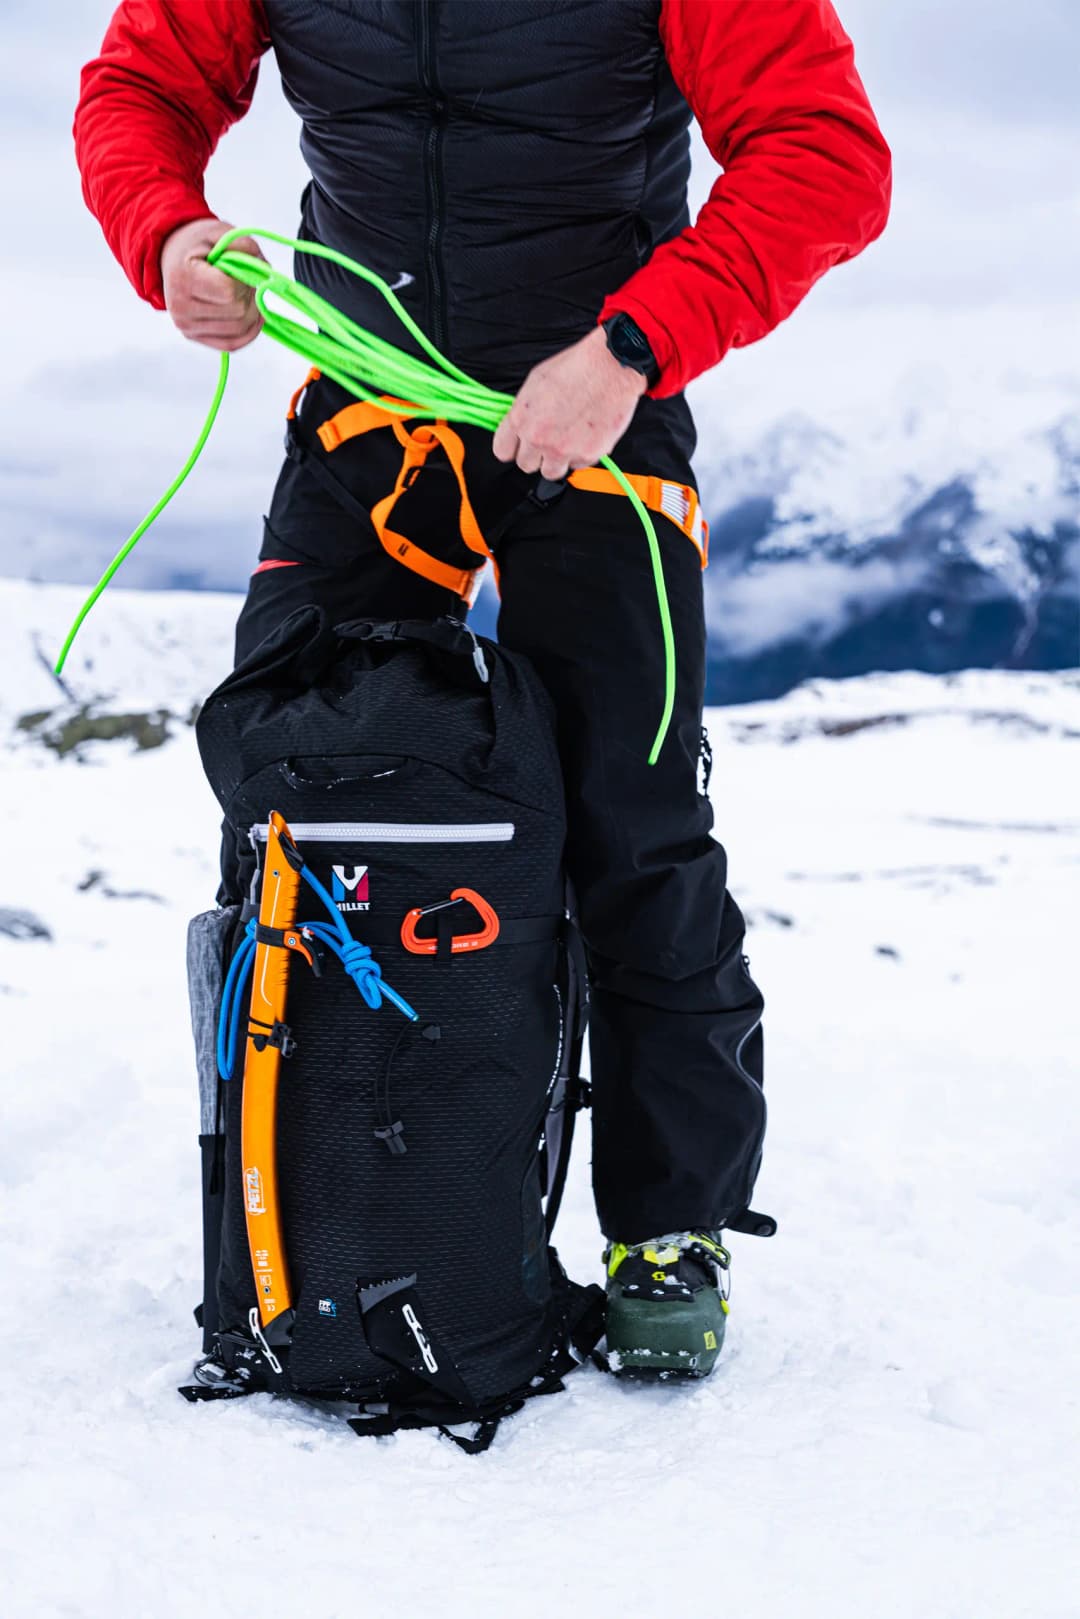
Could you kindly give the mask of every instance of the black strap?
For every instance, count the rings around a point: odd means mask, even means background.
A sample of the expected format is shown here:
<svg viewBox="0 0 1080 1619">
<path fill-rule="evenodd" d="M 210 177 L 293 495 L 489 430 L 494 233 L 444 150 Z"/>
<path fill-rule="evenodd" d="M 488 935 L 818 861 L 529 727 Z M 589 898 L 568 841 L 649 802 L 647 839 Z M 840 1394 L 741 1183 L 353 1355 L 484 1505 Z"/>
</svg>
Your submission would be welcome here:
<svg viewBox="0 0 1080 1619">
<path fill-rule="evenodd" d="M 584 1288 L 569 1283 L 554 1251 L 550 1250 L 553 1286 L 552 1349 L 536 1377 L 527 1386 L 485 1402 L 473 1402 L 462 1382 L 441 1388 L 434 1377 L 416 1381 L 416 1393 L 408 1397 L 408 1403 L 389 1402 L 362 1406 L 363 1415 L 348 1419 L 348 1426 L 360 1437 L 386 1437 L 404 1429 L 435 1428 L 467 1455 L 480 1455 L 491 1447 L 502 1420 L 519 1412 L 530 1398 L 562 1392 L 564 1377 L 592 1355 L 604 1332 L 606 1297 L 604 1289 L 594 1284 Z M 182 1386 L 178 1391 L 189 1403 L 239 1398 L 275 1386 L 288 1390 L 285 1380 L 273 1378 L 263 1358 L 245 1334 L 225 1333 L 216 1335 L 217 1351 L 213 1358 L 223 1375 L 231 1371 L 234 1376 L 218 1384 L 198 1382 Z M 372 1315 L 384 1297 L 399 1303 L 412 1296 L 415 1277 L 407 1276 L 362 1290 L 368 1294 L 364 1325 L 370 1341 Z M 453 1429 L 475 1423 L 472 1435 L 459 1434 Z M 401 1365 L 394 1345 L 393 1363 Z M 335 1393 L 335 1400 L 349 1396 Z"/>
<path fill-rule="evenodd" d="M 268 1047 L 278 1048 L 282 1057 L 287 1059 L 293 1056 L 297 1048 L 297 1043 L 288 1024 L 277 1020 L 271 1025 L 249 1016 L 248 1037 L 257 1052 L 262 1052 Z"/>
<path fill-rule="evenodd" d="M 349 1428 L 360 1437 L 388 1437 L 398 1432 L 435 1427 L 441 1436 L 449 1440 L 462 1452 L 473 1457 L 489 1450 L 504 1418 L 514 1415 L 524 1407 L 524 1397 L 503 1401 L 497 1411 L 480 1416 L 462 1415 L 460 1419 L 452 1418 L 453 1424 L 432 1414 L 391 1405 L 367 1415 L 347 1419 Z M 470 1435 L 454 1432 L 454 1426 L 463 1426 L 474 1423 L 474 1432 Z M 532 1391 L 538 1393 L 556 1392 L 555 1388 Z"/>
<path fill-rule="evenodd" d="M 767 1238 L 773 1236 L 778 1228 L 778 1223 L 773 1216 L 746 1209 L 724 1219 L 723 1228 L 743 1234 Z"/>
<path fill-rule="evenodd" d="M 284 445 L 287 457 L 296 464 L 302 466 L 342 508 L 366 527 L 371 527 L 371 512 L 351 492 L 348 488 L 329 468 L 300 430 L 297 420 L 293 418 L 287 421 Z"/>
<path fill-rule="evenodd" d="M 700 739 L 700 762 L 702 774 L 701 793 L 707 796 L 711 779 L 714 760 L 713 751 L 707 728 L 702 724 Z"/>
<path fill-rule="evenodd" d="M 380 642 L 395 641 L 422 643 L 452 657 L 459 668 L 469 665 L 469 674 L 486 686 L 490 680 L 490 671 L 482 642 L 463 621 L 448 614 L 435 619 L 408 619 L 391 622 L 374 623 L 365 621 L 350 622 L 337 626 L 338 633 L 345 639 Z"/>
<path fill-rule="evenodd" d="M 272 948 L 295 949 L 286 944 L 286 933 L 296 940 L 300 930 L 294 926 L 288 929 L 276 928 L 257 921 L 254 935 L 256 944 Z M 316 978 L 321 978 L 325 954 L 325 950 L 318 939 L 309 936 L 303 948 L 309 953 L 311 968 Z"/>
<path fill-rule="evenodd" d="M 487 1451 L 493 1442 L 502 1421 L 502 1416 L 486 1418 L 477 1425 L 474 1435 L 470 1436 L 459 1435 L 443 1424 L 438 1424 L 438 1432 L 451 1441 L 467 1455 L 478 1455 Z M 504 1415 L 511 1415 L 522 1408 L 524 1401 L 518 1401 L 508 1408 Z"/>
<path fill-rule="evenodd" d="M 567 907 L 560 930 L 566 1003 L 565 1018 L 567 1031 L 566 1068 L 567 1075 L 576 1075 L 580 1072 L 581 1060 L 588 1023 L 590 1002 L 588 962 L 583 937 L 573 909 L 573 896 L 567 884 Z"/>
<path fill-rule="evenodd" d="M 605 1333 L 607 1298 L 605 1289 L 594 1283 L 586 1287 L 577 1287 L 573 1290 L 571 1307 L 567 1318 L 566 1331 L 569 1342 L 581 1361 L 587 1360 Z"/>
<path fill-rule="evenodd" d="M 257 1390 L 253 1389 L 237 1389 L 226 1387 L 207 1386 L 198 1383 L 179 1386 L 177 1392 L 190 1403 L 197 1403 L 244 1398 Z"/>
<path fill-rule="evenodd" d="M 504 921 L 500 921 L 499 942 L 511 945 L 533 944 L 555 939 L 560 936 L 564 919 L 557 917 L 541 917 Z"/>
<path fill-rule="evenodd" d="M 446 617 L 432 621 L 414 620 L 376 624 L 361 620 L 334 627 L 346 639 L 367 640 L 421 640 L 437 647 L 442 651 L 467 657 L 484 684 L 490 678 L 482 656 L 476 661 L 477 640 L 458 620 Z M 328 467 L 324 458 L 304 435 L 296 418 L 287 420 L 284 445 L 287 457 L 310 474 L 326 493 L 365 528 L 374 532 L 370 511 Z M 461 567 L 481 568 L 486 559 L 460 563 Z"/>
<path fill-rule="evenodd" d="M 416 1285 L 416 1274 L 410 1275 L 358 1285 L 357 1296 L 363 1329 L 369 1347 L 373 1353 L 435 1389 L 439 1395 L 468 1411 L 476 1404 L 447 1349 L 433 1338 Z"/>
<path fill-rule="evenodd" d="M 518 946 L 553 941 L 561 935 L 564 918 L 557 916 L 500 920 L 499 935 L 490 948 L 497 949 L 500 944 Z M 368 921 L 366 917 L 356 923 L 357 934 L 362 936 L 362 942 L 376 948 L 400 943 L 400 925 Z M 475 952 L 482 956 L 485 952 Z"/>
<path fill-rule="evenodd" d="M 455 914 L 449 907 L 442 907 L 435 914 L 436 931 L 435 936 L 436 943 L 435 960 L 443 968 L 450 966 L 453 955 L 452 949 L 455 927 Z"/>
<path fill-rule="evenodd" d="M 562 1056 L 545 1123 L 546 1225 L 549 1241 L 558 1217 L 569 1168 L 577 1113 L 591 1103 L 591 1087 L 581 1078 L 580 1070 L 588 1018 L 588 976 L 584 943 L 573 916 L 567 913 L 560 931 L 562 968 L 563 1024 L 564 1029 Z"/>
<path fill-rule="evenodd" d="M 503 1420 L 520 1412 L 529 1398 L 564 1392 L 563 1376 L 580 1363 L 563 1348 L 559 1358 L 525 1390 L 474 1406 L 462 1406 L 457 1411 L 445 1404 L 417 1402 L 405 1405 L 392 1402 L 363 1408 L 365 1415 L 347 1419 L 349 1427 L 360 1437 L 387 1437 L 399 1431 L 434 1427 L 467 1455 L 480 1455 L 489 1449 Z M 473 1435 L 460 1435 L 453 1430 L 471 1424 L 476 1425 Z M 605 1297 L 602 1290 L 597 1289 L 603 1304 Z"/>
</svg>

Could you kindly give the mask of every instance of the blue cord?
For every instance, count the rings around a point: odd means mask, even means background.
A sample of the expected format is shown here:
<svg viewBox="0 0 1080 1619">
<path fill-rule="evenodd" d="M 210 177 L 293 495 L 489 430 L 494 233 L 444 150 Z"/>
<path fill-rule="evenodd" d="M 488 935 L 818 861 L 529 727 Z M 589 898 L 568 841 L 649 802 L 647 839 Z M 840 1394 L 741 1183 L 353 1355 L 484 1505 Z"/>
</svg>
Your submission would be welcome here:
<svg viewBox="0 0 1080 1619">
<path fill-rule="evenodd" d="M 370 947 L 350 938 L 348 944 L 343 944 L 336 930 L 321 921 L 303 924 L 304 935 L 310 934 L 329 948 L 341 963 L 347 975 L 352 978 L 367 1005 L 375 1010 L 380 1006 L 384 987 L 381 982 L 381 967 L 372 959 Z"/>
<path fill-rule="evenodd" d="M 371 959 L 371 948 L 360 943 L 353 938 L 337 906 L 324 886 L 305 863 L 300 874 L 322 901 L 334 923 L 340 939 L 340 945 L 325 924 L 310 924 L 316 935 L 334 951 L 349 976 L 353 979 L 368 1005 L 374 1009 L 380 1005 L 382 996 L 387 998 L 412 1021 L 418 1021 L 418 1015 L 406 1001 L 381 979 L 381 967 Z"/>
<path fill-rule="evenodd" d="M 224 986 L 218 1022 L 216 1056 L 219 1078 L 228 1082 L 234 1071 L 240 1019 L 244 1002 L 243 992 L 247 984 L 254 959 L 256 919 L 252 918 L 230 965 Z"/>
<path fill-rule="evenodd" d="M 255 949 L 255 932 L 256 922 L 254 918 L 249 922 L 244 936 L 234 955 L 225 980 L 217 1028 L 216 1061 L 220 1080 L 228 1081 L 234 1072 L 239 1023 L 243 1004 L 243 993 L 250 975 Z"/>
<path fill-rule="evenodd" d="M 338 959 L 369 1007 L 374 1010 L 380 1007 L 384 998 L 392 1002 L 410 1021 L 418 1022 L 418 1015 L 408 1002 L 381 979 L 381 967 L 372 957 L 371 947 L 353 938 L 329 893 L 305 865 L 301 874 L 322 901 L 334 921 L 333 927 L 324 922 L 301 923 L 299 931 L 326 946 Z M 234 1075 L 247 985 L 255 958 L 257 919 L 251 918 L 229 968 L 224 985 L 217 1030 L 216 1059 L 220 1078 L 227 1083 Z"/>
</svg>

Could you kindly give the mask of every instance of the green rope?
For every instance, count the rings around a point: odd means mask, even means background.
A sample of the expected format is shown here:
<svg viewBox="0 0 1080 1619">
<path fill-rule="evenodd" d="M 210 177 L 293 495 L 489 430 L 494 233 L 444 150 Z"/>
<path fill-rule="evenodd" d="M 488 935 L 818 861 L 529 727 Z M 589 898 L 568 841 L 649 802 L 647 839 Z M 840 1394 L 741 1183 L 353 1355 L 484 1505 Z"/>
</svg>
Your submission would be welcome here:
<svg viewBox="0 0 1080 1619">
<path fill-rule="evenodd" d="M 266 335 L 306 361 L 358 399 L 375 400 L 389 395 L 412 403 L 396 412 L 411 419 L 441 419 L 485 428 L 494 433 L 513 404 L 513 397 L 476 382 L 440 353 L 380 276 L 334 249 L 261 230 L 238 228 L 224 234 L 208 254 L 208 262 L 254 290 Z M 240 237 L 257 237 L 297 252 L 324 258 L 375 287 L 432 362 L 410 355 L 353 322 L 329 302 L 262 259 L 231 246 Z M 181 488 L 198 460 L 216 420 L 229 373 L 229 355 L 222 352 L 218 378 L 211 405 L 195 443 L 180 472 L 117 553 L 85 601 L 69 631 L 55 666 L 59 675 L 84 620 L 135 545 Z M 649 754 L 649 765 L 655 764 L 668 729 L 674 705 L 675 645 L 658 538 L 649 512 L 622 472 L 607 455 L 600 459 L 628 496 L 647 537 L 661 626 L 665 669 L 665 695 L 661 720 Z M 269 305 L 271 295 L 288 307 L 289 314 Z"/>
<path fill-rule="evenodd" d="M 62 672 L 72 645 L 86 617 L 139 540 L 169 503 L 186 480 L 200 456 L 214 424 L 224 394 L 229 372 L 229 356 L 224 351 L 221 355 L 218 377 L 210 408 L 194 445 L 182 468 L 156 503 L 138 525 L 114 557 L 82 605 L 68 632 L 55 666 L 55 673 L 59 676 Z"/>
</svg>

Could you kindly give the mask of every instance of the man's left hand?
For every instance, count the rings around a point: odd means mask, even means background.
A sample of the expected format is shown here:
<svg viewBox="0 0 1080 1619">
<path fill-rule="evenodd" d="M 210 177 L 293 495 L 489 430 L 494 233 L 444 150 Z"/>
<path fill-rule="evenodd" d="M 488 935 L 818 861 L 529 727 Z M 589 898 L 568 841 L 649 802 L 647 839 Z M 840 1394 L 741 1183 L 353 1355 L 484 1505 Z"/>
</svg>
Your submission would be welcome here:
<svg viewBox="0 0 1080 1619">
<path fill-rule="evenodd" d="M 620 363 L 608 349 L 604 329 L 598 327 L 581 340 L 538 364 L 530 371 L 494 437 L 493 452 L 501 462 L 514 462 L 526 473 L 539 472 L 546 480 L 563 480 L 571 470 L 594 466 L 602 456 L 610 453 L 629 426 L 638 400 L 648 387 L 644 375 Z"/>
</svg>

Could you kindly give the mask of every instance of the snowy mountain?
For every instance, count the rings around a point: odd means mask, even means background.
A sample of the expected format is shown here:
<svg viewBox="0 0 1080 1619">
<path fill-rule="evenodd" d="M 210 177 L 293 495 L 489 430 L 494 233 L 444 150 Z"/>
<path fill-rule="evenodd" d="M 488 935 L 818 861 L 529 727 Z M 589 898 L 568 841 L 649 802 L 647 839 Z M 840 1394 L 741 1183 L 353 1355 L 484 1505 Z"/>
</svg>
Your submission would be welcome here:
<svg viewBox="0 0 1080 1619">
<path fill-rule="evenodd" d="M 847 438 L 795 415 L 777 425 L 749 452 L 708 462 L 701 482 L 706 509 L 712 513 L 712 562 L 708 575 L 711 701 L 730 703 L 780 695 L 802 680 L 908 668 L 940 673 L 969 667 L 1043 669 L 1074 667 L 1080 660 L 1080 414 L 976 453 L 959 452 L 939 413 L 916 410 L 889 432 Z"/>
<path fill-rule="evenodd" d="M 777 1619 L 1073 1619 L 1079 1572 L 1068 1504 L 1076 1415 L 1065 1385 L 1080 1324 L 1068 1281 L 1080 1231 L 1080 1191 L 1067 1124 L 1075 1108 L 1074 967 L 1080 828 L 1073 787 L 1080 739 L 1080 683 L 1074 675 L 1010 672 L 886 675 L 804 685 L 783 700 L 712 712 L 716 819 L 751 926 L 748 950 L 767 995 L 771 1133 L 756 1202 L 781 1220 L 773 1242 L 736 1239 L 730 1342 L 713 1380 L 696 1388 L 625 1387 L 591 1369 L 505 1426 L 487 1458 L 469 1460 L 428 1433 L 358 1442 L 334 1413 L 268 1398 L 192 1409 L 174 1393 L 198 1349 L 192 1317 L 200 1266 L 197 1111 L 183 973 L 185 922 L 213 900 L 218 810 L 201 777 L 190 724 L 193 707 L 227 665 L 235 599 L 111 592 L 90 620 L 61 691 L 47 668 L 80 592 L 13 584 L 0 589 L 7 634 L 0 702 L 6 857 L 0 877 L 0 993 L 7 1072 L 2 1143 L 6 1363 L 0 1418 L 12 1484 L 0 1522 L 5 1614 L 14 1619 L 184 1619 L 216 1609 L 240 1613 L 272 1585 L 275 1605 L 317 1619 L 400 1609 L 454 1619 L 544 1619 L 570 1604 L 602 1619 L 715 1607 Z M 596 1277 L 600 1250 L 581 1141 L 561 1222 L 560 1251 L 573 1275 Z"/>
<path fill-rule="evenodd" d="M 997 440 L 981 420 L 966 435 L 950 425 L 950 412 L 921 405 L 883 411 L 875 427 L 835 418 L 826 425 L 796 411 L 754 435 L 734 435 L 718 422 L 706 390 L 696 466 L 712 531 L 711 564 L 706 576 L 710 702 L 728 703 L 780 696 L 804 679 L 908 668 L 940 673 L 969 667 L 1052 669 L 1080 664 L 1080 413 L 1030 425 L 1011 417 Z M 56 479 L 52 465 L 26 470 L 7 503 L 11 563 L 37 579 L 83 578 L 103 565 L 156 489 L 153 477 L 127 466 L 121 480 L 103 481 L 88 505 L 85 479 Z M 242 588 L 257 544 L 257 517 L 267 500 L 269 478 L 251 460 L 232 475 L 224 514 L 214 514 L 220 483 L 201 470 L 164 521 L 143 542 L 125 569 L 125 583 L 178 590 Z M 489 579 L 473 610 L 477 629 L 492 634 L 497 601 Z M 172 456 L 188 430 L 177 411 Z M 161 480 L 168 476 L 168 455 L 158 452 Z"/>
</svg>

